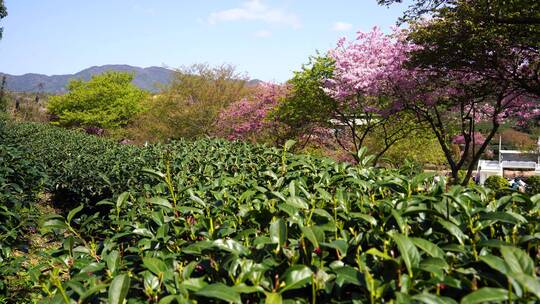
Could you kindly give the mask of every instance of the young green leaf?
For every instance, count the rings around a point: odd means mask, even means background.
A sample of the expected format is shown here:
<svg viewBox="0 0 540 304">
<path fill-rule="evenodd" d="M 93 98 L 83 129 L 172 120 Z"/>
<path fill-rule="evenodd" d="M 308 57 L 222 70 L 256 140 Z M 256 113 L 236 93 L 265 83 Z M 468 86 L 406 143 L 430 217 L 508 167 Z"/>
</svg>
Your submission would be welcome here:
<svg viewBox="0 0 540 304">
<path fill-rule="evenodd" d="M 507 289 L 484 287 L 463 297 L 460 303 L 463 304 L 491 303 L 500 303 L 504 301 L 508 300 L 509 297 Z"/>
<path fill-rule="evenodd" d="M 55 216 L 54 218 L 47 219 L 41 224 L 41 228 L 50 229 L 67 229 L 67 225 L 63 219 L 58 217 L 59 216 Z"/>
<path fill-rule="evenodd" d="M 534 294 L 539 302 L 540 300 L 540 280 L 534 276 L 523 274 L 525 273 L 515 273 L 509 276 L 515 280 L 528 291 Z"/>
<path fill-rule="evenodd" d="M 249 253 L 249 250 L 243 246 L 243 245 L 236 241 L 232 239 L 218 239 L 213 242 L 214 246 L 218 248 L 232 253 L 236 255 L 245 255 Z"/>
<path fill-rule="evenodd" d="M 336 275 L 336 284 L 341 287 L 345 285 L 346 284 L 350 284 L 358 286 L 364 286 L 364 281 L 362 273 L 355 268 L 348 266 L 344 266 L 342 267 L 336 268 L 334 271 Z"/>
<path fill-rule="evenodd" d="M 534 275 L 535 268 L 534 263 L 530 256 L 525 252 L 519 248 L 508 246 L 503 246 L 500 250 L 503 257 L 510 271 L 514 273 L 523 273 L 527 275 Z"/>
<path fill-rule="evenodd" d="M 149 257 L 144 257 L 143 260 L 143 265 L 149 270 L 153 273 L 158 276 L 163 276 L 164 273 L 167 272 L 168 268 L 166 264 L 161 260 L 157 258 Z"/>
<path fill-rule="evenodd" d="M 117 199 L 116 206 L 117 212 L 119 212 L 122 208 L 123 206 L 126 202 L 129 196 L 129 193 L 127 192 L 123 192 L 123 193 L 119 195 Z"/>
<path fill-rule="evenodd" d="M 464 245 L 464 240 L 468 239 L 468 237 L 458 226 L 451 222 L 438 218 L 437 221 L 444 228 L 452 235 L 458 240 L 461 245 Z"/>
<path fill-rule="evenodd" d="M 280 293 L 271 292 L 267 292 L 266 295 L 265 304 L 282 304 L 283 301 Z"/>
<path fill-rule="evenodd" d="M 70 211 L 67 216 L 66 219 L 67 222 L 70 223 L 75 215 L 81 211 L 84 207 L 85 206 L 81 204 L 76 208 Z"/>
<path fill-rule="evenodd" d="M 286 270 L 284 275 L 285 281 L 285 285 L 280 291 L 280 294 L 288 290 L 292 290 L 301 288 L 311 281 L 313 274 L 312 270 L 306 266 L 302 265 L 295 265 Z"/>
<path fill-rule="evenodd" d="M 108 296 L 109 303 L 114 304 L 123 304 L 124 301 L 128 293 L 130 286 L 130 278 L 128 274 L 120 274 L 115 277 L 111 283 L 109 287 Z"/>
<path fill-rule="evenodd" d="M 270 232 L 270 237 L 272 242 L 277 244 L 282 247 L 284 246 L 287 240 L 287 226 L 284 220 L 280 218 L 278 218 L 273 221 L 270 225 L 269 234 Z"/>
<path fill-rule="evenodd" d="M 399 233 L 395 232 L 388 233 L 396 243 L 400 252 L 402 258 L 406 266 L 410 276 L 413 277 L 413 268 L 418 267 L 420 260 L 420 255 L 417 249 L 412 241 L 407 237 Z"/>
<path fill-rule="evenodd" d="M 406 225 L 405 221 L 399 213 L 394 208 L 393 210 L 392 208 L 391 213 L 395 220 L 401 232 L 402 233 L 406 233 Z"/>
<path fill-rule="evenodd" d="M 113 250 L 104 258 L 107 264 L 107 266 L 111 273 L 114 275 L 120 263 L 120 256 L 118 251 L 117 250 Z"/>
<path fill-rule="evenodd" d="M 507 275 L 511 272 L 504 260 L 496 256 L 489 254 L 488 255 L 480 256 L 479 259 L 488 265 L 495 270 L 499 271 L 503 274 Z"/>
<path fill-rule="evenodd" d="M 286 151 L 290 151 L 290 147 L 291 149 L 296 143 L 296 141 L 294 140 L 287 140 L 285 144 L 284 145 L 284 150 Z"/>
<path fill-rule="evenodd" d="M 427 240 L 420 238 L 413 238 L 415 237 L 409 239 L 416 245 L 416 246 L 429 255 L 436 258 L 445 259 L 446 256 L 443 250 L 435 244 Z"/>
<path fill-rule="evenodd" d="M 159 197 L 153 197 L 149 199 L 148 198 L 149 203 L 166 208 L 170 210 L 174 209 L 173 208 L 170 202 L 166 199 Z"/>
<path fill-rule="evenodd" d="M 305 237 L 310 241 L 315 248 L 319 247 L 319 244 L 316 236 L 312 229 L 309 227 L 301 227 L 301 230 L 304 236 Z"/>
<path fill-rule="evenodd" d="M 195 293 L 196 295 L 205 297 L 219 299 L 231 303 L 241 303 L 241 299 L 240 294 L 230 287 L 224 284 L 220 283 L 213 284 L 207 285 L 200 290 Z"/>
</svg>

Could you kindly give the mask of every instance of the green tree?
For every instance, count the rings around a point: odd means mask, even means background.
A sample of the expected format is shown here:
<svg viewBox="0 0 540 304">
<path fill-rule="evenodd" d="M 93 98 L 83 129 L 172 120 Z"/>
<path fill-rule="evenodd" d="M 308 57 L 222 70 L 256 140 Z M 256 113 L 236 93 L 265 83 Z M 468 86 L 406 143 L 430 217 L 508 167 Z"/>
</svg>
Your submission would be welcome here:
<svg viewBox="0 0 540 304">
<path fill-rule="evenodd" d="M 330 120 L 337 106 L 336 102 L 323 91 L 322 84 L 326 79 L 332 78 L 333 68 L 333 60 L 324 56 L 317 55 L 310 58 L 309 63 L 302 66 L 302 70 L 294 72 L 294 77 L 288 81 L 290 92 L 272 115 L 279 121 L 288 126 L 287 138 L 297 138 L 302 135 L 309 135 L 314 126 L 323 127 L 330 127 Z"/>
<path fill-rule="evenodd" d="M 4 0 L 0 0 L 0 20 L 6 17 L 8 14 L 7 15 L 7 10 L 4 4 Z M 2 37 L 3 29 L 4 28 L 0 27 L 0 40 Z"/>
<path fill-rule="evenodd" d="M 420 129 L 418 130 L 414 130 L 405 138 L 392 145 L 384 155 L 385 160 L 394 165 L 399 166 L 409 161 L 420 164 L 424 167 L 444 167 L 448 164 L 444 154 L 441 149 L 439 143 L 434 135 L 428 129 Z M 416 121 L 411 117 L 410 123 L 415 123 Z"/>
<path fill-rule="evenodd" d="M 248 95 L 250 89 L 246 86 L 247 80 L 245 76 L 237 73 L 234 66 L 224 65 L 213 67 L 206 64 L 197 64 L 177 70 L 173 80 L 164 90 L 151 101 L 148 111 L 138 116 L 134 123 L 130 126 L 129 137 L 139 142 L 149 141 L 165 141 L 170 139 L 189 138 L 194 138 L 211 135 L 216 123 L 220 111 L 232 103 Z"/>
<path fill-rule="evenodd" d="M 465 185 L 482 154 L 502 123 L 502 118 L 514 116 L 530 117 L 534 115 L 533 107 L 540 94 L 540 7 L 539 1 L 517 0 L 479 0 L 473 1 L 463 0 L 429 1 L 418 0 L 413 2 L 411 8 L 404 18 L 410 24 L 408 40 L 419 47 L 409 53 L 410 59 L 408 63 L 410 70 L 428 72 L 422 85 L 417 84 L 415 88 L 428 94 L 441 92 L 442 88 L 454 88 L 446 101 L 438 97 L 440 106 L 416 107 L 422 103 L 409 103 L 409 107 L 429 123 L 440 142 L 452 171 L 453 179 L 458 180 L 457 173 L 462 166 L 467 166 L 467 174 L 462 182 Z M 466 142 L 463 149 L 463 157 L 453 158 L 449 144 L 450 136 L 449 127 L 458 127 Z M 472 135 L 481 127 L 476 125 L 476 120 L 484 120 L 482 127 L 487 137 L 477 151 Z M 383 0 L 378 3 L 388 4 L 402 1 Z M 457 109 L 458 104 L 461 111 L 448 112 L 452 108 Z M 482 119 L 479 115 L 490 114 Z M 481 109 L 478 105 L 488 105 Z M 471 159 L 466 155 L 472 152 Z"/>
<path fill-rule="evenodd" d="M 522 1 L 506 1 L 504 6 L 501 1 L 468 1 L 460 0 L 455 6 L 439 9 L 434 12 L 434 18 L 428 22 L 419 22 L 414 24 L 410 37 L 414 42 L 422 47 L 413 53 L 412 64 L 419 67 L 426 67 L 446 73 L 450 70 L 463 71 L 474 74 L 479 77 L 504 83 L 518 90 L 523 90 L 530 94 L 540 96 L 540 80 L 537 76 L 540 72 L 540 23 L 533 23 L 536 17 L 540 21 L 540 6 L 537 2 L 529 3 L 525 6 Z M 493 7 L 487 4 L 493 2 Z"/>
<path fill-rule="evenodd" d="M 412 64 L 417 67 L 436 69 L 444 75 L 450 70 L 475 74 L 479 77 L 507 84 L 517 90 L 523 90 L 532 95 L 540 96 L 540 80 L 538 76 L 540 72 L 540 2 L 525 0 L 478 0 L 474 1 L 462 0 L 416 0 L 411 6 L 403 18 L 412 24 L 411 41 L 422 47 L 413 53 Z M 382 4 L 391 4 L 402 0 L 378 0 Z M 425 14 L 430 14 L 429 22 L 418 18 Z"/>
<path fill-rule="evenodd" d="M 134 116 L 143 110 L 143 101 L 147 98 L 148 94 L 131 83 L 134 76 L 128 73 L 114 72 L 107 72 L 94 76 L 90 81 L 74 80 L 70 81 L 67 88 L 69 92 L 64 95 L 51 97 L 47 106 L 49 113 L 54 116 L 53 123 L 68 127 L 97 127 L 109 129 L 125 126 Z"/>
<path fill-rule="evenodd" d="M 411 20 L 412 19 L 416 19 L 421 16 L 425 14 L 429 13 L 443 6 L 453 4 L 456 0 L 417 0 L 412 2 L 409 6 L 408 10 L 405 11 L 401 21 Z M 403 0 L 376 0 L 380 5 L 384 5 L 388 6 L 397 3 L 403 3 Z"/>
<path fill-rule="evenodd" d="M 413 118 L 407 115 L 383 115 L 365 109 L 361 107 L 357 108 L 351 106 L 347 103 L 339 103 L 324 91 L 325 83 L 334 78 L 335 60 L 327 56 L 318 55 L 310 58 L 310 62 L 302 67 L 288 83 L 291 91 L 273 114 L 280 121 L 288 126 L 288 138 L 303 139 L 304 146 L 310 145 L 312 141 L 316 141 L 318 146 L 327 146 L 350 153 L 358 162 L 357 156 L 362 147 L 367 147 L 371 153 L 375 154 L 374 162 L 378 163 L 391 146 L 404 139 L 414 130 L 419 129 L 419 125 L 412 122 Z M 378 105 L 383 105 L 387 101 L 384 97 L 366 96 L 360 93 L 353 98 L 360 100 L 368 100 Z"/>
<path fill-rule="evenodd" d="M 416 0 L 411 3 L 401 19 L 403 21 L 408 21 L 417 19 L 427 14 L 430 14 L 443 8 L 454 7 L 466 4 L 471 7 L 475 7 L 478 12 L 482 12 L 481 16 L 484 21 L 493 21 L 500 24 L 520 24 L 525 25 L 540 24 L 540 20 L 539 9 L 540 5 L 538 1 L 522 0 L 478 0 L 474 1 L 450 0 Z M 379 4 L 388 6 L 395 3 L 403 3 L 403 0 L 376 0 Z"/>
</svg>

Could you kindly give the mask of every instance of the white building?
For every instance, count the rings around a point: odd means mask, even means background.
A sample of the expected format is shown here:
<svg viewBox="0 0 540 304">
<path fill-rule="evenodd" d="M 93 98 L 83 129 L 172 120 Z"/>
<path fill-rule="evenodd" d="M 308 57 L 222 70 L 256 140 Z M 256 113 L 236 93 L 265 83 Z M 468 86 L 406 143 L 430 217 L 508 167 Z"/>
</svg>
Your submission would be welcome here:
<svg viewBox="0 0 540 304">
<path fill-rule="evenodd" d="M 504 170 L 520 170 L 527 171 L 540 176 L 540 137 L 538 143 L 538 147 L 536 151 L 503 150 L 502 147 L 501 139 L 499 139 L 499 155 L 498 160 L 480 160 L 477 167 L 477 171 L 479 178 L 479 183 L 483 185 L 487 178 L 494 175 L 504 176 Z"/>
</svg>

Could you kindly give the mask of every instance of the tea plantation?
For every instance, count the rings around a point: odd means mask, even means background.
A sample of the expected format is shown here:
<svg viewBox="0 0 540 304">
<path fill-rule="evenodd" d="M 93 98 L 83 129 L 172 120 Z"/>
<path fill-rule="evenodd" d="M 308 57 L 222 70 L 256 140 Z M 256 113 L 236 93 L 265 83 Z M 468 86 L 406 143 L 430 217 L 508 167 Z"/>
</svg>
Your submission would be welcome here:
<svg viewBox="0 0 540 304">
<path fill-rule="evenodd" d="M 475 303 L 496 302 L 539 303 L 540 296 L 540 195 L 530 196 L 516 193 L 497 199 L 491 191 L 481 187 L 449 187 L 429 174 L 411 176 L 409 172 L 369 167 L 369 157 L 360 165 L 337 163 L 328 159 L 288 153 L 292 141 L 282 149 L 216 140 L 183 141 L 145 147 L 119 145 L 112 141 L 40 124 L 3 122 L 1 128 L 0 163 L 0 291 L 5 302 L 82 303 L 367 303 Z M 59 214 L 44 214 L 37 220 L 42 193 L 51 194 Z M 25 250 L 34 234 L 46 239 L 49 246 L 31 253 L 36 259 L 25 259 Z"/>
</svg>

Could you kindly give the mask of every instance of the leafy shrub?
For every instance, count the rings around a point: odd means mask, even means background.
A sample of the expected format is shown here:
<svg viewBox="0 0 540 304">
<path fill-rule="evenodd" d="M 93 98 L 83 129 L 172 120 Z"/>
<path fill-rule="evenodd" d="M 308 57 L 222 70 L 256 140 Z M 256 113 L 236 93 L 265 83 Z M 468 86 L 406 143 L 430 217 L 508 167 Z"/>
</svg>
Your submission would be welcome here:
<svg viewBox="0 0 540 304">
<path fill-rule="evenodd" d="M 385 158 L 389 159 L 394 164 L 403 164 L 407 159 L 424 165 L 433 165 L 437 167 L 441 167 L 446 166 L 447 162 L 436 138 L 430 134 L 426 130 L 412 131 L 408 136 L 392 145 L 385 154 Z"/>
<path fill-rule="evenodd" d="M 6 139 L 7 130 L 5 120 L 0 117 L 0 205 L 8 209 L 17 206 L 27 205 L 33 202 L 45 179 L 44 169 L 42 165 L 36 163 L 31 152 L 27 149 L 23 147 L 17 147 L 8 143 Z"/>
<path fill-rule="evenodd" d="M 171 169 L 162 173 L 154 172 L 156 180 L 149 196 L 142 197 L 126 192 L 107 203 L 111 212 L 79 216 L 76 209 L 67 218 L 52 216 L 44 222 L 43 231 L 59 230 L 71 236 L 51 259 L 59 271 L 43 274 L 37 283 L 43 284 L 52 298 L 59 297 L 61 289 L 69 298 L 100 302 L 116 297 L 133 301 L 175 301 L 182 303 L 221 301 L 237 303 L 283 300 L 326 303 L 331 301 L 388 302 L 400 297 L 413 302 L 436 298 L 453 304 L 452 299 L 465 302 L 477 297 L 501 300 L 508 297 L 508 288 L 512 288 L 513 296 L 517 301 L 528 302 L 540 299 L 538 292 L 520 293 L 538 275 L 536 249 L 540 243 L 533 235 L 538 232 L 538 217 L 533 210 L 538 202 L 521 195 L 512 197 L 521 204 L 498 202 L 496 212 L 489 204 L 490 198 L 482 188 L 468 189 L 456 186 L 445 194 L 443 184 L 435 184 L 431 175 L 423 175 L 408 179 L 389 171 L 355 166 L 284 154 L 285 159 L 262 163 L 262 157 L 248 158 L 249 152 L 240 156 L 244 163 L 261 170 L 228 170 L 222 167 L 236 156 L 225 148 L 216 152 L 224 163 L 200 161 L 199 165 L 180 159 L 171 164 Z M 71 256 L 70 247 L 80 246 L 72 264 L 63 263 Z M 518 234 L 523 242 L 512 244 L 512 234 Z M 62 276 L 68 277 L 59 287 L 53 284 Z M 91 243 L 89 239 L 102 239 L 101 246 Z M 508 287 L 508 280 L 515 280 L 515 285 Z M 515 272 L 504 271 L 514 266 Z"/>
<path fill-rule="evenodd" d="M 492 190 L 497 191 L 507 189 L 509 188 L 509 184 L 507 179 L 501 176 L 497 176 L 496 175 L 492 176 L 489 176 L 486 180 L 484 184 L 485 186 L 486 187 Z"/>
<path fill-rule="evenodd" d="M 496 198 L 500 198 L 507 195 L 511 195 L 514 190 L 510 188 L 508 180 L 506 178 L 499 176 L 491 176 L 486 179 L 484 186 L 494 191 L 494 194 Z"/>
<path fill-rule="evenodd" d="M 18 263 L 15 263 L 14 248 L 20 245 L 24 242 L 25 235 L 31 227 L 35 226 L 36 216 L 34 211 L 36 198 L 41 189 L 45 177 L 43 167 L 34 163 L 30 159 L 32 155 L 24 149 L 7 145 L 4 140 L 4 132 L 5 130 L 4 121 L 0 120 L 0 279 L 0 294 L 7 294 L 7 282 L 3 279 L 19 271 Z"/>
<path fill-rule="evenodd" d="M 321 85 L 323 82 L 332 77 L 333 71 L 333 60 L 327 57 L 318 55 L 312 56 L 307 64 L 302 66 L 301 71 L 295 71 L 293 78 L 288 81 L 289 91 L 285 99 L 281 101 L 270 115 L 272 119 L 286 125 L 290 138 L 300 138 L 310 133 L 314 127 L 319 127 L 323 128 L 330 127 L 329 120 L 334 117 L 333 114 L 336 109 L 337 104 L 335 100 L 328 96 Z"/>
<path fill-rule="evenodd" d="M 531 195 L 535 195 L 540 193 L 540 176 L 530 176 L 532 177 L 528 177 L 526 181 L 527 186 L 526 188 L 526 192 Z"/>
<path fill-rule="evenodd" d="M 80 80 L 72 80 L 68 85 L 68 93 L 64 95 L 51 97 L 47 105 L 49 113 L 56 117 L 55 122 L 60 125 L 65 126 L 100 127 L 105 128 L 115 128 L 121 126 L 125 126 L 134 116 L 142 111 L 142 102 L 148 94 L 131 83 L 134 76 L 128 73 L 112 72 L 107 72 L 99 75 L 93 76 L 91 80 L 87 82 Z"/>
<path fill-rule="evenodd" d="M 141 187 L 145 180 L 139 173 L 144 166 L 152 167 L 161 160 L 158 150 L 151 148 L 141 148 L 130 145 L 119 145 L 114 141 L 89 135 L 73 130 L 67 130 L 48 125 L 35 123 L 11 123 L 6 131 L 6 141 L 14 145 L 23 146 L 27 148 L 33 157 L 36 166 L 44 166 L 48 178 L 46 187 L 49 192 L 55 195 L 57 199 L 69 204 L 77 204 L 81 202 L 94 203 L 115 193 L 128 190 L 136 184 Z"/>
<path fill-rule="evenodd" d="M 507 129 L 501 132 L 501 139 L 503 144 L 509 146 L 514 149 L 525 150 L 535 150 L 537 143 L 529 134 L 512 129 Z"/>
<path fill-rule="evenodd" d="M 423 164 L 420 163 L 413 160 L 405 159 L 402 164 L 399 168 L 399 172 L 404 175 L 408 177 L 412 177 L 417 175 L 423 172 Z"/>
<path fill-rule="evenodd" d="M 260 169 L 253 164 L 245 165 L 243 160 L 260 158 L 257 164 L 279 160 L 281 156 L 280 152 L 268 153 L 274 150 L 261 146 L 251 146 L 245 143 L 231 142 L 223 140 L 204 140 L 193 142 L 185 140 L 177 141 L 167 145 L 150 145 L 146 147 L 139 147 L 131 145 L 120 145 L 111 140 L 88 135 L 74 130 L 67 130 L 47 125 L 32 123 L 19 123 L 9 125 L 6 140 L 18 145 L 28 147 L 38 163 L 44 165 L 48 176 L 47 189 L 61 200 L 71 205 L 83 202 L 93 204 L 107 197 L 132 189 L 141 189 L 150 179 L 141 172 L 143 168 L 163 170 L 166 162 L 174 164 L 180 160 L 186 165 L 182 169 L 193 176 L 204 172 L 194 172 L 193 168 L 214 162 L 220 164 L 219 171 L 216 167 L 214 174 L 228 170 L 238 171 L 244 168 L 250 172 Z M 238 153 L 235 157 L 224 157 L 217 152 Z"/>
<path fill-rule="evenodd" d="M 130 190 L 98 203 L 104 208 L 95 213 L 84 212 L 83 205 L 68 212 L 66 216 L 52 215 L 42 220 L 42 233 L 60 236 L 61 245 L 33 270 L 33 286 L 42 286 L 44 301 L 129 302 L 243 302 L 284 301 L 311 302 L 352 301 L 377 303 L 406 300 L 411 303 L 431 300 L 472 302 L 476 298 L 488 298 L 500 302 L 509 297 L 521 302 L 539 301 L 540 294 L 533 285 L 539 273 L 535 267 L 539 262 L 536 249 L 540 246 L 537 210 L 538 201 L 517 193 L 495 202 L 483 188 L 452 187 L 447 193 L 445 183 L 436 183 L 431 173 L 407 178 L 394 170 L 337 163 L 328 159 L 290 154 L 283 150 L 234 142 L 204 140 L 143 148 L 132 147 L 146 159 L 161 158 L 155 170 L 145 170 L 145 175 L 129 175 L 132 179 Z M 54 143 L 67 139 L 96 146 L 109 144 L 99 138 L 41 125 L 25 124 L 16 133 L 27 128 L 34 130 L 18 140 L 34 145 L 38 136 L 58 137 Z M 65 167 L 55 167 L 65 174 L 57 177 L 57 182 L 73 179 Z M 83 153 L 70 150 L 72 155 L 64 154 L 64 158 L 86 158 Z M 98 155 L 102 150 L 84 150 Z M 51 164 L 60 160 L 50 158 Z"/>
<path fill-rule="evenodd" d="M 126 136 L 140 143 L 147 141 L 154 142 L 166 142 L 171 139 L 189 138 L 194 139 L 210 135 L 214 129 L 219 112 L 230 104 L 246 96 L 251 90 L 246 86 L 247 79 L 235 71 L 233 66 L 227 65 L 212 67 L 206 64 L 196 64 L 196 65 L 175 71 L 172 82 L 158 95 L 149 101 L 148 110 L 138 116 L 130 126 Z"/>
</svg>

